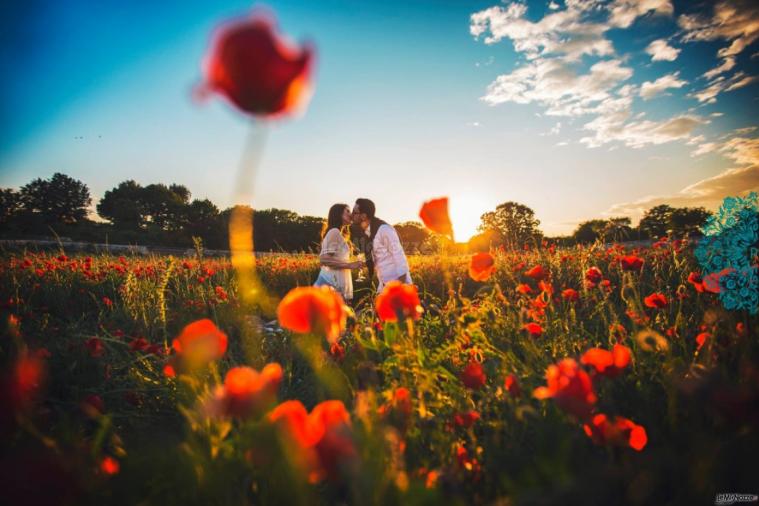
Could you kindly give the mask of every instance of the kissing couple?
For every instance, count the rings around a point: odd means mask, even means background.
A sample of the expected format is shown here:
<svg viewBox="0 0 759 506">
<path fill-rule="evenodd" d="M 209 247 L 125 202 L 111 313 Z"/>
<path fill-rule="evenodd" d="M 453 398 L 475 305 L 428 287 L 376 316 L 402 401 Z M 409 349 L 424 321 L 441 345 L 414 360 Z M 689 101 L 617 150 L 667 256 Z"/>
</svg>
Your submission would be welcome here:
<svg viewBox="0 0 759 506">
<path fill-rule="evenodd" d="M 393 227 L 375 216 L 375 205 L 370 199 L 358 198 L 352 210 L 347 204 L 335 204 L 330 208 L 326 225 L 323 230 L 321 249 L 319 257 L 321 269 L 314 286 L 331 286 L 348 302 L 353 299 L 353 289 L 352 270 L 367 267 L 370 279 L 377 275 L 377 293 L 381 292 L 386 284 L 395 280 L 405 283 L 412 283 L 408 262 L 398 235 Z M 351 247 L 347 237 L 352 238 L 360 257 L 352 262 Z"/>
</svg>

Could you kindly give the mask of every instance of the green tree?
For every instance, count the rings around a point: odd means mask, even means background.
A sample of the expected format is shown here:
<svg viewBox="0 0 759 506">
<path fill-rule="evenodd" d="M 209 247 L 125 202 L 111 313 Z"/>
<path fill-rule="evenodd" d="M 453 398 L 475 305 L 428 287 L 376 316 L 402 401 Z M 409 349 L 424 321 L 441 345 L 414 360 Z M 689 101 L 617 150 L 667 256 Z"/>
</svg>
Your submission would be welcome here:
<svg viewBox="0 0 759 506">
<path fill-rule="evenodd" d="M 604 241 L 610 241 L 619 242 L 627 240 L 632 236 L 633 230 L 631 226 L 631 219 L 628 217 L 616 217 L 608 220 L 603 230 L 602 236 Z"/>
<path fill-rule="evenodd" d="M 144 226 L 146 219 L 142 195 L 143 187 L 133 180 L 128 180 L 120 183 L 116 188 L 106 191 L 97 206 L 97 212 L 103 218 L 110 221 L 115 227 L 125 230 L 133 230 L 138 229 Z"/>
<path fill-rule="evenodd" d="M 670 232 L 676 236 L 682 237 L 696 234 L 700 234 L 700 230 L 704 225 L 711 214 L 707 210 L 702 207 L 694 208 L 683 207 L 674 209 L 670 215 L 669 228 Z"/>
<path fill-rule="evenodd" d="M 415 221 L 410 221 L 393 225 L 398 234 L 405 251 L 408 252 L 418 251 L 421 246 L 430 234 L 428 230 L 420 223 Z"/>
<path fill-rule="evenodd" d="M 608 225 L 608 221 L 601 219 L 593 219 L 595 220 L 590 220 L 580 223 L 573 233 L 573 239 L 578 243 L 592 243 L 599 239 L 603 239 L 604 234 Z"/>
<path fill-rule="evenodd" d="M 206 244 L 210 244 L 215 228 L 218 226 L 219 210 L 209 199 L 197 200 L 197 199 L 188 204 L 183 215 L 183 229 L 189 237 L 199 237 L 203 238 Z"/>
<path fill-rule="evenodd" d="M 495 210 L 482 215 L 479 229 L 482 233 L 488 230 L 497 232 L 502 236 L 506 246 L 513 249 L 539 239 L 542 235 L 538 228 L 540 222 L 535 218 L 533 210 L 522 204 L 514 202 L 507 202 L 497 206 Z"/>
<path fill-rule="evenodd" d="M 89 189 L 85 184 L 66 175 L 60 173 L 56 173 L 48 180 L 37 178 L 20 189 L 20 198 L 24 211 L 40 216 L 45 224 L 75 224 L 85 221 L 88 213 L 87 208 L 91 202 Z"/>
<path fill-rule="evenodd" d="M 13 218 L 18 214 L 22 207 L 21 195 L 15 190 L 8 188 L 2 188 L 0 191 L 0 225 L 6 225 L 13 221 Z"/>
<path fill-rule="evenodd" d="M 670 225 L 671 214 L 675 209 L 665 203 L 654 207 L 646 211 L 638 226 L 641 231 L 649 237 L 655 239 L 667 235 Z"/>
</svg>

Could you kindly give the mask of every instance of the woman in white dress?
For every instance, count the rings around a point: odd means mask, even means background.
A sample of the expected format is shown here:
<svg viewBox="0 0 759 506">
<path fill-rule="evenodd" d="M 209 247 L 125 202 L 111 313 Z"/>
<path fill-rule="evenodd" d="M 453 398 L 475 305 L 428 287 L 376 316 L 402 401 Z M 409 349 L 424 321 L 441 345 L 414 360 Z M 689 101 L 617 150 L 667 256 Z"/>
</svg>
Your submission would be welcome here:
<svg viewBox="0 0 759 506">
<path fill-rule="evenodd" d="M 345 204 L 335 204 L 330 208 L 327 222 L 323 231 L 321 249 L 319 257 L 321 269 L 314 286 L 320 286 L 327 285 L 332 287 L 342 295 L 345 301 L 350 301 L 353 297 L 352 269 L 360 269 L 364 266 L 364 261 L 350 261 L 351 253 L 351 248 L 343 234 L 344 227 L 352 223 L 352 216 L 351 209 Z"/>
</svg>

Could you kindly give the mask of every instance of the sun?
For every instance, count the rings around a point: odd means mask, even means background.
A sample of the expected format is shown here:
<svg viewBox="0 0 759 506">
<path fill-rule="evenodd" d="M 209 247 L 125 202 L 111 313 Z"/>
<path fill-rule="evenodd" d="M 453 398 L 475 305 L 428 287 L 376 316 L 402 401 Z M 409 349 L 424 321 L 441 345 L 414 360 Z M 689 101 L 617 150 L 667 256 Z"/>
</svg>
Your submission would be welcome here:
<svg viewBox="0 0 759 506">
<path fill-rule="evenodd" d="M 482 215 L 489 210 L 488 203 L 483 199 L 471 194 L 462 194 L 449 197 L 449 213 L 454 231 L 455 240 L 458 242 L 467 242 L 470 238 L 478 233 L 477 229 L 481 222 L 480 219 Z"/>
</svg>

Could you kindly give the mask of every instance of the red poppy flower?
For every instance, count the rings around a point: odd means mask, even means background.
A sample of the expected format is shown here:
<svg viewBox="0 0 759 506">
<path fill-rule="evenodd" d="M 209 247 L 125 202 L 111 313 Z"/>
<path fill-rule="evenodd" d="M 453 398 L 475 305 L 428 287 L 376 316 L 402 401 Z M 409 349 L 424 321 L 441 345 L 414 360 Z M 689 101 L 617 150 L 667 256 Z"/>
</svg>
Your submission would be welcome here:
<svg viewBox="0 0 759 506">
<path fill-rule="evenodd" d="M 554 293 L 554 289 L 552 283 L 544 281 L 539 281 L 538 285 L 541 291 L 542 292 L 546 294 L 550 297 Z"/>
<path fill-rule="evenodd" d="M 592 284 L 596 284 L 601 281 L 603 276 L 601 270 L 596 267 L 590 267 L 585 274 L 585 280 Z"/>
<path fill-rule="evenodd" d="M 482 252 L 474 254 L 471 258 L 469 269 L 469 274 L 472 279 L 476 281 L 487 281 L 495 271 L 496 268 L 495 263 L 495 258 L 490 253 Z"/>
<path fill-rule="evenodd" d="M 592 348 L 585 352 L 581 358 L 581 363 L 592 366 L 597 374 L 604 375 L 608 377 L 615 377 L 621 373 L 623 369 L 629 365 L 631 358 L 631 350 L 626 346 L 619 344 L 615 344 L 610 352 L 600 348 Z"/>
<path fill-rule="evenodd" d="M 473 360 L 463 370 L 460 375 L 462 381 L 466 388 L 474 390 L 477 390 L 485 386 L 487 379 L 481 363 Z"/>
<path fill-rule="evenodd" d="M 448 208 L 448 197 L 443 197 L 425 202 L 420 210 L 419 215 L 422 221 L 427 228 L 434 232 L 445 235 L 453 238 L 453 233 L 452 224 L 450 220 Z"/>
<path fill-rule="evenodd" d="M 590 415 L 593 406 L 597 400 L 589 375 L 581 368 L 574 359 L 565 358 L 557 364 L 553 364 L 548 367 L 546 373 L 547 386 L 542 386 L 535 389 L 532 396 L 539 399 L 553 398 L 558 406 L 565 411 L 581 419 L 587 419 Z"/>
<path fill-rule="evenodd" d="M 518 382 L 516 375 L 511 374 L 505 378 L 504 384 L 504 388 L 508 391 L 512 398 L 516 398 L 521 396 L 521 388 Z"/>
<path fill-rule="evenodd" d="M 275 399 L 276 393 L 283 376 L 282 367 L 276 363 L 269 363 L 259 372 L 254 369 L 246 366 L 236 367 L 229 370 L 225 376 L 223 390 L 223 402 L 225 414 L 232 417 L 245 418 L 258 413 Z"/>
<path fill-rule="evenodd" d="M 251 16 L 224 24 L 216 33 L 210 51 L 203 65 L 206 83 L 200 90 L 201 94 L 216 92 L 222 95 L 242 111 L 249 114 L 270 117 L 295 113 L 305 106 L 311 94 L 311 75 L 314 62 L 314 51 L 311 46 L 295 47 L 277 32 L 275 22 L 271 17 L 260 12 L 254 12 Z"/>
<path fill-rule="evenodd" d="M 187 364 L 191 369 L 219 359 L 225 354 L 228 344 L 228 337 L 209 319 L 202 319 L 185 326 L 177 338 L 173 340 L 172 347 L 182 358 L 183 363 Z"/>
<path fill-rule="evenodd" d="M 571 288 L 568 288 L 562 291 L 562 298 L 567 301 L 571 302 L 575 302 L 579 300 L 579 293 L 575 290 Z"/>
<path fill-rule="evenodd" d="M 298 287 L 291 290 L 281 301 L 277 311 L 279 322 L 282 327 L 297 333 L 316 333 L 323 334 L 330 343 L 336 342 L 346 327 L 347 315 L 342 297 L 334 290 L 326 285 L 321 287 Z"/>
<path fill-rule="evenodd" d="M 325 478 L 335 480 L 342 465 L 356 457 L 357 453 L 350 432 L 350 416 L 341 401 L 333 400 L 320 403 L 309 414 L 300 401 L 294 400 L 284 402 L 275 408 L 268 416 L 269 420 L 279 426 L 285 441 L 291 445 L 295 462 L 307 474 L 309 482 L 315 483 Z"/>
<path fill-rule="evenodd" d="M 688 277 L 687 280 L 694 288 L 697 292 L 701 293 L 705 291 L 705 288 L 702 277 L 699 273 L 695 272 L 691 272 Z"/>
<path fill-rule="evenodd" d="M 143 337 L 138 338 L 134 339 L 129 343 L 129 347 L 131 351 L 143 351 L 147 349 L 151 344 Z"/>
<path fill-rule="evenodd" d="M 664 308 L 669 304 L 664 294 L 659 293 L 654 293 L 644 298 L 644 303 L 647 307 L 659 309 Z"/>
<path fill-rule="evenodd" d="M 628 255 L 620 258 L 620 263 L 623 270 L 630 271 L 639 271 L 643 268 L 644 260 L 636 255 Z"/>
<path fill-rule="evenodd" d="M 103 354 L 105 349 L 103 344 L 101 340 L 97 337 L 92 337 L 85 342 L 85 346 L 89 352 L 91 356 L 95 358 L 99 357 Z"/>
<path fill-rule="evenodd" d="M 712 334 L 708 332 L 701 332 L 701 333 L 697 335 L 695 339 L 697 344 L 697 351 L 698 351 L 703 347 L 707 340 L 711 338 Z"/>
<path fill-rule="evenodd" d="M 9 401 L 10 412 L 24 410 L 33 403 L 42 387 L 46 377 L 45 364 L 41 357 L 36 354 L 29 355 L 24 352 L 18 359 L 11 373 L 7 379 L 0 377 L 0 424 L 4 421 L 3 417 L 10 413 L 2 412 L 5 407 L 5 400 Z"/>
<path fill-rule="evenodd" d="M 528 294 L 532 291 L 531 287 L 527 284 L 522 283 L 517 286 L 516 291 L 522 294 Z"/>
<path fill-rule="evenodd" d="M 523 329 L 527 331 L 532 337 L 540 337 L 544 330 L 538 323 L 531 322 L 523 325 Z"/>
<path fill-rule="evenodd" d="M 464 413 L 456 413 L 454 416 L 454 423 L 458 426 L 464 428 L 470 428 L 476 421 L 480 419 L 480 414 L 476 411 L 469 411 Z"/>
<path fill-rule="evenodd" d="M 408 284 L 404 284 L 399 281 L 390 281 L 384 288 L 382 292 L 377 298 L 375 302 L 375 306 L 378 316 L 382 321 L 391 322 L 397 322 L 399 319 L 404 320 L 408 318 L 416 319 L 420 318 L 423 311 L 416 286 Z"/>
<path fill-rule="evenodd" d="M 525 272 L 526 276 L 539 281 L 545 279 L 547 276 L 547 274 L 541 265 L 537 265 Z"/>
<path fill-rule="evenodd" d="M 102 472 L 108 475 L 113 475 L 118 474 L 120 469 L 120 465 L 118 461 L 112 457 L 107 456 L 102 459 L 100 466 Z"/>
<path fill-rule="evenodd" d="M 597 444 L 601 445 L 605 444 L 616 446 L 630 447 L 640 452 L 647 445 L 647 435 L 644 427 L 636 424 L 630 420 L 623 417 L 615 417 L 612 421 L 604 414 L 598 414 L 593 417 L 591 421 L 583 427 L 586 434 Z"/>
</svg>

